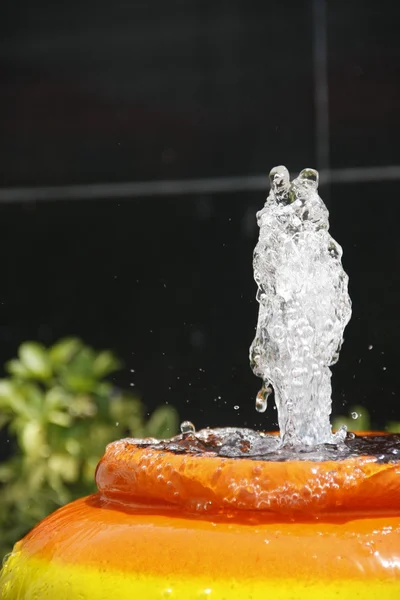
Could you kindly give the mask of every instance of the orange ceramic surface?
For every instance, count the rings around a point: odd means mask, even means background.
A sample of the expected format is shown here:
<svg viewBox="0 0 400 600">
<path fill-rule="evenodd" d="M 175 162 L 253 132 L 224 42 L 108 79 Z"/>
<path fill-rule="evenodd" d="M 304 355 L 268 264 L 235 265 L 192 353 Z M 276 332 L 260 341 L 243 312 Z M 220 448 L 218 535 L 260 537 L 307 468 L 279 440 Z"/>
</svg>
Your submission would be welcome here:
<svg viewBox="0 0 400 600">
<path fill-rule="evenodd" d="M 166 598 L 181 600 L 208 598 L 215 600 L 264 600 L 270 595 L 276 600 L 391 599 L 400 599 L 400 519 L 398 469 L 396 464 L 381 464 L 367 457 L 336 462 L 313 463 L 309 462 L 272 463 L 267 461 L 225 459 L 214 456 L 184 456 L 136 446 L 127 439 L 109 446 L 97 470 L 99 493 L 64 507 L 43 521 L 16 546 L 0 577 L 0 597 L 5 600 L 57 599 L 101 600 L 111 598 L 152 600 Z"/>
<path fill-rule="evenodd" d="M 96 479 L 99 490 L 105 497 L 162 502 L 198 511 L 222 509 L 229 509 L 273 511 L 282 515 L 304 513 L 308 516 L 321 513 L 350 510 L 357 511 L 395 511 L 400 515 L 400 463 L 378 463 L 376 458 L 367 456 L 335 461 L 312 462 L 308 461 L 272 462 L 247 459 L 219 458 L 212 453 L 193 456 L 163 452 L 153 448 L 140 448 L 128 440 L 121 440 L 107 446 L 105 455 L 97 467 Z"/>
</svg>

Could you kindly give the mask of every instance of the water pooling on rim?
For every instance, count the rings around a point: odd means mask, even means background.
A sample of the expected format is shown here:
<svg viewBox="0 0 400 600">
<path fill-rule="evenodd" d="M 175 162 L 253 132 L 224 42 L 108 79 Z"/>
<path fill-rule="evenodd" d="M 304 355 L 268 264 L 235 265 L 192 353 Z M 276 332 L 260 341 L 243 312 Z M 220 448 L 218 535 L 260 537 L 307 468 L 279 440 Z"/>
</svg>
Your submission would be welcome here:
<svg viewBox="0 0 400 600">
<path fill-rule="evenodd" d="M 312 169 L 305 169 L 291 183 L 286 167 L 273 168 L 270 174 L 271 189 L 264 208 L 256 215 L 261 234 L 254 252 L 254 275 L 258 288 L 257 299 L 260 304 L 256 335 L 249 352 L 253 372 L 265 382 L 256 400 L 256 408 L 261 412 L 265 410 L 267 398 L 273 387 L 281 437 L 283 445 L 302 446 L 342 442 L 346 435 L 345 429 L 333 435 L 330 424 L 331 402 L 331 373 L 329 367 L 337 361 L 343 338 L 343 331 L 351 316 L 351 304 L 347 289 L 348 278 L 341 264 L 342 249 L 329 234 L 328 210 L 318 194 L 318 173 Z"/>
</svg>

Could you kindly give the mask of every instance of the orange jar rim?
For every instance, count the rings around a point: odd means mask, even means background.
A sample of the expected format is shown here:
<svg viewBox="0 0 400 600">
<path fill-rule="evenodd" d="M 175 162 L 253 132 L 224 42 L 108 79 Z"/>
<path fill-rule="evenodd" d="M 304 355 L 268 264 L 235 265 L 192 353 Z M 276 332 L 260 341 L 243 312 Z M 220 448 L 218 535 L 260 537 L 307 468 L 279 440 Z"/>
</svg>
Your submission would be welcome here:
<svg viewBox="0 0 400 600">
<path fill-rule="evenodd" d="M 355 512 L 381 513 L 400 511 L 400 462 L 379 462 L 375 456 L 357 456 L 334 461 L 293 460 L 285 462 L 278 462 L 248 458 L 229 458 L 218 456 L 210 452 L 199 455 L 175 453 L 153 445 L 144 446 L 129 438 L 117 441 L 109 445 L 97 468 L 96 481 L 101 496 L 126 503 L 157 504 L 198 512 L 210 512 L 231 510 L 264 512 L 290 516 L 317 517 L 321 514 Z M 385 435 L 380 432 L 362 432 L 363 435 Z"/>
</svg>

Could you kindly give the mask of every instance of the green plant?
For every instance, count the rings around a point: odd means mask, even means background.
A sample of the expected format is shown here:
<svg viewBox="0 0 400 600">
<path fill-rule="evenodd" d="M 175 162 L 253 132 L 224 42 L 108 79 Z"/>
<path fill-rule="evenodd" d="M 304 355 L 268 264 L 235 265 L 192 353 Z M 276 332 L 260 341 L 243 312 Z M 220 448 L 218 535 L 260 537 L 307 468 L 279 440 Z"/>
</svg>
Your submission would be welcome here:
<svg viewBox="0 0 400 600">
<path fill-rule="evenodd" d="M 20 346 L 17 359 L 11 360 L 6 366 L 8 377 L 0 380 L 0 430 L 5 428 L 17 448 L 11 457 L 0 463 L 0 557 L 11 549 L 14 542 L 54 509 L 76 498 L 95 492 L 94 475 L 95 468 L 108 443 L 125 435 L 136 437 L 168 437 L 175 433 L 178 425 L 176 412 L 172 407 L 162 406 L 156 409 L 149 419 L 145 421 L 143 404 L 131 394 L 117 389 L 104 379 L 122 366 L 110 351 L 98 352 L 84 345 L 79 339 L 69 337 L 47 349 L 36 342 L 26 342 Z"/>
<path fill-rule="evenodd" d="M 366 431 L 370 430 L 370 417 L 367 409 L 362 406 L 358 405 L 356 406 L 352 406 L 349 411 L 348 417 L 340 415 L 336 417 L 333 421 L 333 429 L 338 430 L 342 425 L 346 425 L 348 432 Z"/>
<path fill-rule="evenodd" d="M 364 407 L 360 405 L 350 407 L 349 416 L 337 416 L 333 421 L 333 429 L 338 430 L 342 425 L 346 425 L 348 431 L 352 432 L 363 431 L 371 431 L 371 419 L 368 410 Z M 392 433 L 400 433 L 400 422 L 388 421 L 385 426 L 385 431 Z"/>
</svg>

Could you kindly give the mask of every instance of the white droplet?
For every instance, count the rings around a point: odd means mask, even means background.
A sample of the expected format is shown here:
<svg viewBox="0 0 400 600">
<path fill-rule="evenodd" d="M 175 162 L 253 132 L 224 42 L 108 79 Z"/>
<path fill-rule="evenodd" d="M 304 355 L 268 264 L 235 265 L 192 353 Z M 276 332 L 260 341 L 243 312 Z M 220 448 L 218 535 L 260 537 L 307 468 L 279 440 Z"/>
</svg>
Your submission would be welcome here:
<svg viewBox="0 0 400 600">
<path fill-rule="evenodd" d="M 188 421 L 183 421 L 180 426 L 180 430 L 182 434 L 186 434 L 195 433 L 195 427 L 192 422 Z"/>
<path fill-rule="evenodd" d="M 357 419 L 359 415 L 358 414 L 358 413 L 354 411 L 354 412 L 351 413 L 352 420 L 353 419 Z"/>
<path fill-rule="evenodd" d="M 265 384 L 258 393 L 256 398 L 256 402 L 255 407 L 258 412 L 262 413 L 266 411 L 268 398 L 272 392 L 272 388 L 268 386 L 266 388 Z"/>
<path fill-rule="evenodd" d="M 262 413 L 266 411 L 267 407 L 267 400 L 263 397 L 256 396 L 256 402 L 255 407 L 257 411 L 257 412 Z"/>
<path fill-rule="evenodd" d="M 368 350 L 372 350 L 373 349 L 373 345 L 371 343 L 368 347 Z"/>
<path fill-rule="evenodd" d="M 239 410 L 240 406 L 239 405 L 235 405 L 234 408 L 234 410 Z"/>
</svg>

